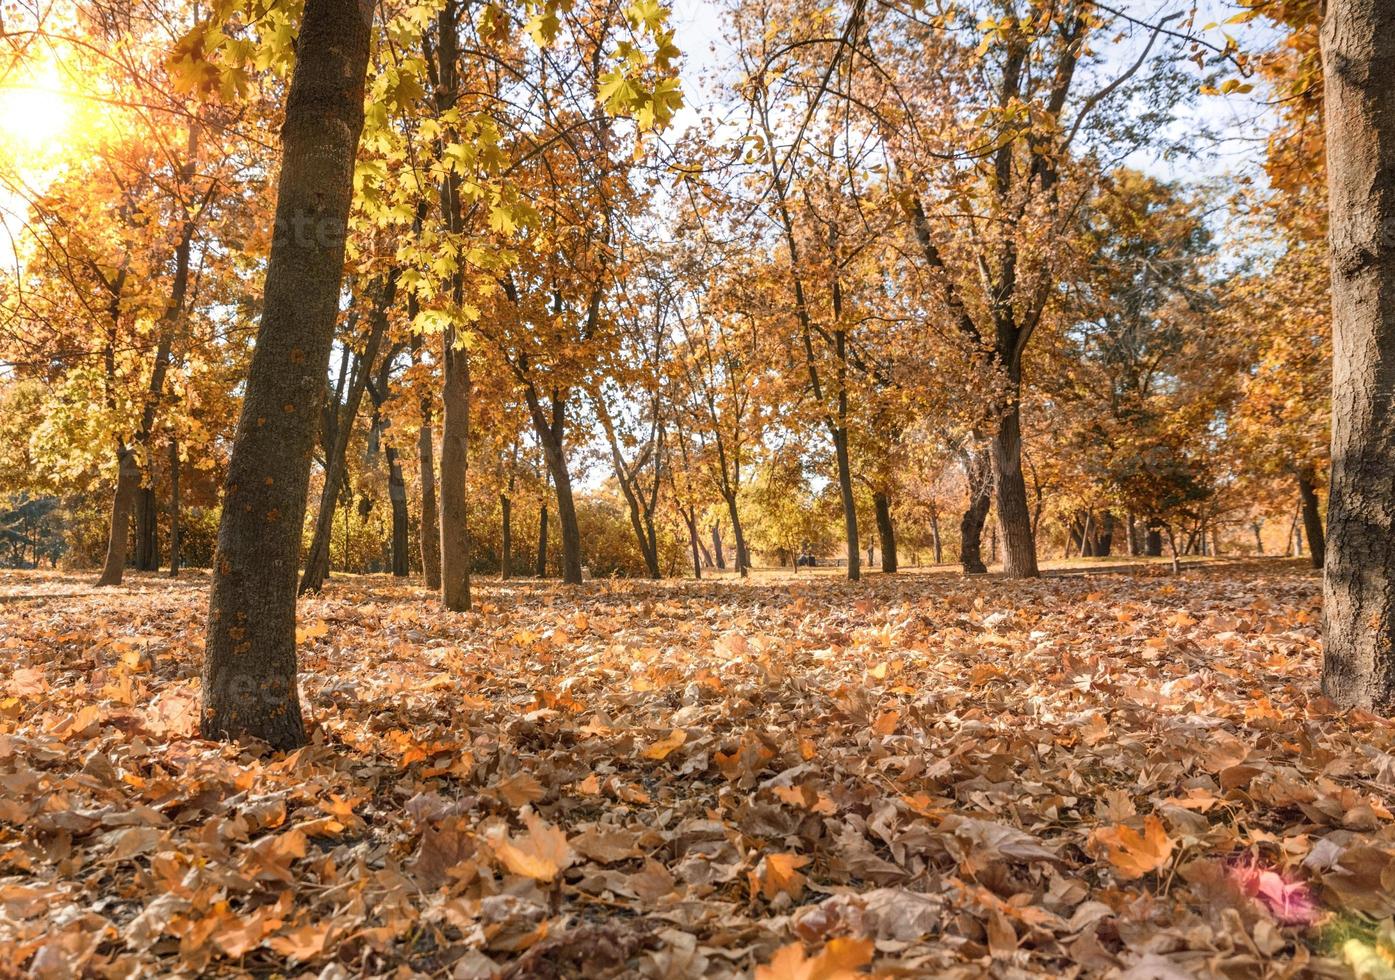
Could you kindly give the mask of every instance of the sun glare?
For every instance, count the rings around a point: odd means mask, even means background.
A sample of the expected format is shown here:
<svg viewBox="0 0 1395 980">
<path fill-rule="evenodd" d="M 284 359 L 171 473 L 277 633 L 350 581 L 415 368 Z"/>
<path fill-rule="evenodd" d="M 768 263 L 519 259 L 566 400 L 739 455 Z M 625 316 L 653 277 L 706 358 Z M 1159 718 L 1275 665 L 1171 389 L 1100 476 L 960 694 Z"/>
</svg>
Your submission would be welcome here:
<svg viewBox="0 0 1395 980">
<path fill-rule="evenodd" d="M 53 150 L 69 124 L 73 111 L 72 104 L 59 88 L 57 72 L 51 68 L 42 74 L 0 83 L 0 139 L 6 153 L 27 157 L 42 156 Z"/>
</svg>

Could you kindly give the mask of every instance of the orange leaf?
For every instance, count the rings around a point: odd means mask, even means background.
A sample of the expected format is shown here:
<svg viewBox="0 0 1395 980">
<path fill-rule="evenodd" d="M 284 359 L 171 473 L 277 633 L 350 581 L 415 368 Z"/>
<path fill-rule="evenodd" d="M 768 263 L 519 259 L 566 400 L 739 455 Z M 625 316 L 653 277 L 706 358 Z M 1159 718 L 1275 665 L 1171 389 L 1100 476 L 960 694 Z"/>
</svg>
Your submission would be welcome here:
<svg viewBox="0 0 1395 980">
<path fill-rule="evenodd" d="M 564 832 L 531 812 L 525 812 L 524 819 L 528 832 L 525 837 L 513 841 L 506 832 L 490 842 L 495 854 L 508 870 L 515 874 L 541 881 L 552 881 L 560 872 L 575 862 L 576 855 L 570 846 Z"/>
<path fill-rule="evenodd" d="M 1168 836 L 1160 820 L 1153 814 L 1146 818 L 1142 834 L 1127 825 L 1122 824 L 1114 827 L 1097 829 L 1092 836 L 1093 843 L 1103 847 L 1106 857 L 1120 875 L 1128 879 L 1136 878 L 1155 870 L 1167 862 L 1173 851 L 1173 842 Z"/>
<path fill-rule="evenodd" d="M 818 955 L 812 958 L 806 958 L 802 944 L 794 943 L 783 947 L 777 952 L 769 965 L 759 966 L 756 971 L 756 980 L 848 980 L 859 976 L 858 969 L 870 962 L 874 954 L 873 940 L 869 939 L 836 938 L 830 941 Z"/>
</svg>

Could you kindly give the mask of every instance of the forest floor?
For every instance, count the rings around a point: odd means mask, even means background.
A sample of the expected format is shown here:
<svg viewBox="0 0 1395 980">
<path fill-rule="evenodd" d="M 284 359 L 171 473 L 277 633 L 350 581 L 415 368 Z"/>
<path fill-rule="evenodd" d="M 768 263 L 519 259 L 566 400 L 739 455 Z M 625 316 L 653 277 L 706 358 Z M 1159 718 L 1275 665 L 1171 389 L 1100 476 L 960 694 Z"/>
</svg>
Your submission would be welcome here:
<svg viewBox="0 0 1395 980">
<path fill-rule="evenodd" d="M 1320 581 L 1296 563 L 1219 561 L 1173 577 L 1158 567 L 1021 582 L 942 575 L 875 576 L 853 587 L 831 577 L 660 584 L 594 582 L 573 591 L 538 582 L 477 582 L 477 613 L 444 615 L 427 592 L 382 578 L 339 579 L 301 607 L 302 693 L 314 744 L 286 758 L 194 739 L 206 579 L 133 576 L 125 588 L 96 590 L 84 574 L 0 573 L 0 963 L 42 977 L 176 975 L 624 977 L 758 976 L 772 980 L 828 980 L 860 970 L 885 976 L 1202 976 L 1379 975 L 1395 961 L 1395 748 L 1391 723 L 1362 713 L 1337 714 L 1317 693 Z"/>
</svg>

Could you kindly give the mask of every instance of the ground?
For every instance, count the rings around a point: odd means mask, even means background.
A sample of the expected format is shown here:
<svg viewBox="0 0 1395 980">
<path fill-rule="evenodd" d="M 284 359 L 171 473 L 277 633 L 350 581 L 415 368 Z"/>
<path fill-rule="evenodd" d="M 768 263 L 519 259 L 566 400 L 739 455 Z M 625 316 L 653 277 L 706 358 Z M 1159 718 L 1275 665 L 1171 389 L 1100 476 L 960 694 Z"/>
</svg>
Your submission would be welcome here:
<svg viewBox="0 0 1395 980">
<path fill-rule="evenodd" d="M 721 977 L 832 978 L 856 969 L 887 976 L 1287 976 L 1388 970 L 1395 889 L 1392 729 L 1383 719 L 1337 711 L 1317 693 L 1320 582 L 1296 563 L 1217 561 L 1171 576 L 1163 566 L 1088 571 L 1025 583 L 942 574 L 880 575 L 854 586 L 828 576 L 700 583 L 476 583 L 477 613 L 445 614 L 426 591 L 384 578 L 339 579 L 301 608 L 302 690 L 314 744 L 288 757 L 194 739 L 206 579 L 134 576 L 123 589 L 95 590 L 86 575 L 26 572 L 0 575 L 0 961 L 43 977 L 148 975 Z"/>
</svg>

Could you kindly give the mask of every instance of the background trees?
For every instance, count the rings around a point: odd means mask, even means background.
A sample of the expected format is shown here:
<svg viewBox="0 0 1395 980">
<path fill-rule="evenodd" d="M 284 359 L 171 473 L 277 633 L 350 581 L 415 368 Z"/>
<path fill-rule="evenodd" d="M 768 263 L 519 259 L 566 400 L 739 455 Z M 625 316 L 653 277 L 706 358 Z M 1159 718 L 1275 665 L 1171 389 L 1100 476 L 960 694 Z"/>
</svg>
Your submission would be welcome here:
<svg viewBox="0 0 1395 980">
<path fill-rule="evenodd" d="M 677 118 L 679 50 L 662 6 L 603 2 L 477 7 L 432 0 L 378 4 L 365 73 L 365 114 L 327 366 L 316 365 L 307 521 L 295 531 L 307 590 L 344 571 L 420 576 L 452 611 L 468 606 L 471 574 L 547 575 L 748 573 L 810 547 L 854 576 L 931 559 L 1026 576 L 1044 558 L 1287 550 L 1291 525 L 1320 563 L 1328 451 L 1326 250 L 1315 4 L 1250 4 L 1243 15 L 1279 25 L 1278 42 L 1249 59 L 1169 6 L 1148 19 L 1087 4 L 995 0 L 941 7 L 734 0 L 720 9 L 730 56 L 705 83 L 707 119 Z M 53 498 L 65 562 L 105 566 L 103 581 L 177 557 L 207 565 L 238 414 L 269 260 L 278 141 L 299 24 L 294 11 L 229 4 L 202 13 L 165 0 L 82 6 L 61 32 L 45 21 L 6 29 L 17 70 L 57 79 L 79 132 L 61 169 L 19 140 L 2 167 L 14 270 L 0 280 L 4 369 L 0 488 L 18 502 Z M 1175 161 L 1206 150 L 1203 134 L 1173 124 L 1195 99 L 1233 99 L 1254 85 L 1275 96 L 1270 138 L 1241 182 L 1198 181 Z"/>
</svg>

